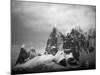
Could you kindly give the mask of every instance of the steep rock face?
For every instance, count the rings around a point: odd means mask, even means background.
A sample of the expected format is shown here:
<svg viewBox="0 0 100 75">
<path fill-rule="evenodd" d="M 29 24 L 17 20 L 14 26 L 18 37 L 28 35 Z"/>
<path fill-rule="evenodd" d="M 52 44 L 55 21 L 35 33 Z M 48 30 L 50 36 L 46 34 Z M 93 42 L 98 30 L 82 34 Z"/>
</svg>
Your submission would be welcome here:
<svg viewBox="0 0 100 75">
<path fill-rule="evenodd" d="M 57 31 L 57 30 L 54 26 L 53 30 L 50 35 L 47 41 L 46 52 L 47 54 L 51 54 L 55 55 L 57 52 L 57 51 L 62 49 L 63 43 L 63 39 L 61 33 Z"/>
<path fill-rule="evenodd" d="M 16 62 L 16 64 L 20 64 L 24 63 L 28 61 L 36 56 L 37 56 L 35 49 L 31 48 L 28 52 L 26 49 L 22 48 L 21 48 L 19 56 Z"/>
<path fill-rule="evenodd" d="M 28 58 L 29 56 L 29 55 L 25 49 L 23 48 L 21 48 L 18 59 L 17 58 L 16 64 L 21 64 L 25 62 L 24 60 Z"/>
<path fill-rule="evenodd" d="M 68 44 L 69 45 L 73 46 L 71 44 L 71 40 L 70 39 L 66 39 L 68 38 L 60 32 L 58 32 L 56 28 L 53 28 L 53 31 L 51 33 L 47 42 L 46 50 L 47 54 L 50 54 L 55 55 L 56 59 L 55 58 L 56 63 L 58 63 L 63 60 L 67 60 L 62 62 L 66 62 L 69 58 L 73 58 L 73 54 L 72 50 L 70 46 L 68 48 Z M 68 40 L 69 42 L 70 43 L 67 42 Z"/>
<path fill-rule="evenodd" d="M 37 57 L 37 54 L 35 50 L 36 49 L 31 48 L 33 49 L 30 49 L 29 53 L 29 57 L 27 58 L 31 59 L 35 57 L 36 55 Z"/>
</svg>

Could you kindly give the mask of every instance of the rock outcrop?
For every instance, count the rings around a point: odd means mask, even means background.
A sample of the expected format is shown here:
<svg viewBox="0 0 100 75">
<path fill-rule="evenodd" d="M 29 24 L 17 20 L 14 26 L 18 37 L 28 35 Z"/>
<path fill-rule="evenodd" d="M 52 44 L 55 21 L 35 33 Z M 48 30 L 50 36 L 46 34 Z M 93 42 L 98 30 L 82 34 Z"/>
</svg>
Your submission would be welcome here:
<svg viewBox="0 0 100 75">
<path fill-rule="evenodd" d="M 16 64 L 21 64 L 25 62 L 25 58 L 26 60 L 29 56 L 28 52 L 26 51 L 27 50 L 22 47 L 20 50 L 19 56 L 16 62 Z"/>
<path fill-rule="evenodd" d="M 37 54 L 34 48 L 31 48 L 28 52 L 23 46 L 20 51 L 18 59 L 17 58 L 16 64 L 22 64 L 28 61 L 36 56 L 37 56 Z"/>
<path fill-rule="evenodd" d="M 49 54 L 55 55 L 58 51 L 58 50 L 62 50 L 63 42 L 63 38 L 61 33 L 57 31 L 58 30 L 54 27 L 47 41 L 46 49 L 46 53 Z"/>
</svg>

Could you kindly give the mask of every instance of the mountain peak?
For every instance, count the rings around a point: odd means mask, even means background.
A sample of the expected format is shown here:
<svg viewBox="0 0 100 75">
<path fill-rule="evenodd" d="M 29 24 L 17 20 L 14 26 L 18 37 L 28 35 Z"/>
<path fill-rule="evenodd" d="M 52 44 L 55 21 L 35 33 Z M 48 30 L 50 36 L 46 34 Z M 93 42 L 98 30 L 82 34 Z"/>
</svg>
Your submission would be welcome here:
<svg viewBox="0 0 100 75">
<path fill-rule="evenodd" d="M 52 54 L 55 55 L 59 49 L 59 48 L 63 41 L 62 38 L 63 40 L 62 36 L 63 34 L 62 33 L 58 31 L 56 27 L 53 27 L 53 28 L 52 32 L 51 32 L 49 37 L 47 41 L 47 43 L 46 50 L 48 54 Z M 61 45 L 61 47 L 62 47 L 62 46 Z"/>
</svg>

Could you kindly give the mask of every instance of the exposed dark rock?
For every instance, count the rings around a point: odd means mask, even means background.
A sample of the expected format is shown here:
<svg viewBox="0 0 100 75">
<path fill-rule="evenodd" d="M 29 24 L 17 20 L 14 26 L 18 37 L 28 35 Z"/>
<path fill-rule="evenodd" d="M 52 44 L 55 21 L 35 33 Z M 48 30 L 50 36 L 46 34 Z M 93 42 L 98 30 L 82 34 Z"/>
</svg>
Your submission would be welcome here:
<svg viewBox="0 0 100 75">
<path fill-rule="evenodd" d="M 64 37 L 62 33 L 58 32 L 56 28 L 54 26 L 53 30 L 50 35 L 47 41 L 46 52 L 49 54 L 53 54 L 54 56 L 57 52 L 57 51 L 61 49 L 61 44 L 63 44 L 63 39 Z"/>
<path fill-rule="evenodd" d="M 60 64 L 58 65 L 67 66 L 66 59 L 64 59 L 60 61 L 59 63 Z"/>
<path fill-rule="evenodd" d="M 22 48 L 21 48 L 19 56 L 16 62 L 16 64 L 20 64 L 24 63 L 28 61 L 36 56 L 37 56 L 35 49 L 33 49 L 33 48 L 28 51 L 26 49 Z"/>
<path fill-rule="evenodd" d="M 21 48 L 19 56 L 16 62 L 16 64 L 21 64 L 25 62 L 25 58 L 26 60 L 29 56 L 29 55 L 25 49 L 23 48 Z"/>
<path fill-rule="evenodd" d="M 68 60 L 68 64 L 72 66 L 77 66 L 78 65 L 78 61 L 77 61 L 73 58 L 69 58 Z"/>
<path fill-rule="evenodd" d="M 29 59 L 31 59 L 35 57 L 37 55 L 35 49 L 32 48 L 29 52 Z"/>
</svg>

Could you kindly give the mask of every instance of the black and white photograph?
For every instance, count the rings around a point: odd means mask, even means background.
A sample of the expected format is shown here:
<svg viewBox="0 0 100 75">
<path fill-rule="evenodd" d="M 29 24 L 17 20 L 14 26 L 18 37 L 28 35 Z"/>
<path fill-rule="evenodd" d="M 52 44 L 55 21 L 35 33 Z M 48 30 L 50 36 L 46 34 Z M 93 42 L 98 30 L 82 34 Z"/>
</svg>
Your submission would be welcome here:
<svg viewBox="0 0 100 75">
<path fill-rule="evenodd" d="M 51 72 L 72 71 L 85 70 L 89 70 L 96 69 L 96 6 L 94 5 L 83 5 L 79 4 L 59 3 L 47 2 L 29 1 L 25 1 L 11 0 L 11 74 L 26 74 Z"/>
</svg>

